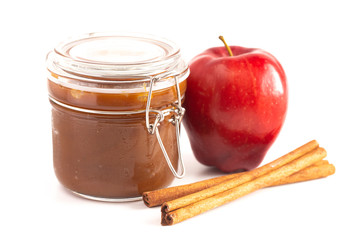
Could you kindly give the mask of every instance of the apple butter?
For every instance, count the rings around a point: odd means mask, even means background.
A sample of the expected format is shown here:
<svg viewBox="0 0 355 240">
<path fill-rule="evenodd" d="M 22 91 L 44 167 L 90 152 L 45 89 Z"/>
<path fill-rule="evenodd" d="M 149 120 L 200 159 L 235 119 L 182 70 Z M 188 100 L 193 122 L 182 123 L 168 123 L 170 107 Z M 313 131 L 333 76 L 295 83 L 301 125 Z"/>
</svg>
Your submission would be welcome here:
<svg viewBox="0 0 355 240">
<path fill-rule="evenodd" d="M 167 187 L 175 177 L 183 177 L 183 168 L 179 145 L 179 127 L 184 110 L 181 106 L 186 88 L 186 79 L 190 71 L 181 57 L 180 51 L 175 44 L 165 39 L 149 35 L 105 33 L 92 33 L 68 40 L 58 45 L 47 57 L 49 99 L 52 107 L 53 164 L 56 176 L 61 184 L 74 193 L 87 198 L 106 201 L 126 201 L 140 199 L 142 192 Z"/>
</svg>

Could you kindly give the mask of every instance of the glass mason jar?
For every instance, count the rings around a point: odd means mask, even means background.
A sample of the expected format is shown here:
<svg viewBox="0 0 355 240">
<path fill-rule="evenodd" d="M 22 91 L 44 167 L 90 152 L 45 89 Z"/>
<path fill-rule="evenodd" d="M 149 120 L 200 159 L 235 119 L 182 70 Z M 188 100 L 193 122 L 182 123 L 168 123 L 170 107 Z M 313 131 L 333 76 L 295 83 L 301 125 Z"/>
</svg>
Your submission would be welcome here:
<svg viewBox="0 0 355 240">
<path fill-rule="evenodd" d="M 47 57 L 49 99 L 52 106 L 53 163 L 56 176 L 62 185 L 74 193 L 87 198 L 106 201 L 127 201 L 140 199 L 143 192 L 166 187 L 173 181 L 174 177 L 182 178 L 184 172 L 179 143 L 180 125 L 184 110 L 181 105 L 186 88 L 186 79 L 189 73 L 188 67 L 181 57 L 179 48 L 172 42 L 158 37 L 140 34 L 92 33 L 67 40 L 58 45 Z"/>
</svg>

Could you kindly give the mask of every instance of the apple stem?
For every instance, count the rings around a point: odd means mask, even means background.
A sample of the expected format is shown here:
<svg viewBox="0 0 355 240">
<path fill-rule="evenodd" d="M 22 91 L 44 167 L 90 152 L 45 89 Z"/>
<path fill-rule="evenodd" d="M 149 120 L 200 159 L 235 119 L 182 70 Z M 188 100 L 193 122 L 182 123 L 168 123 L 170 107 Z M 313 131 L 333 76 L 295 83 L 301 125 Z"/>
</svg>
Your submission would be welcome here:
<svg viewBox="0 0 355 240">
<path fill-rule="evenodd" d="M 223 36 L 219 36 L 219 38 L 224 44 L 230 56 L 233 56 L 233 54 L 230 48 L 227 44 L 226 41 L 225 41 Z"/>
</svg>

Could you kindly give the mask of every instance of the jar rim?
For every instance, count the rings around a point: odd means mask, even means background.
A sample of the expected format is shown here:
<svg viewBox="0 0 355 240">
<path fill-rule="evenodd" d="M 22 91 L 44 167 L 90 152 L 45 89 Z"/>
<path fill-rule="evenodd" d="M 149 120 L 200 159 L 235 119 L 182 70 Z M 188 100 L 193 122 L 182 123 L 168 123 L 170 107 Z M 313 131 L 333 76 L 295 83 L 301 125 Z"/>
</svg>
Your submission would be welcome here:
<svg viewBox="0 0 355 240">
<path fill-rule="evenodd" d="M 89 33 L 70 38 L 62 42 L 47 54 L 47 66 L 49 71 L 59 76 L 79 79 L 85 81 L 93 82 L 114 81 L 143 81 L 150 77 L 158 75 L 176 75 L 186 70 L 187 66 L 181 58 L 180 50 L 176 44 L 164 38 L 152 35 L 139 33 L 117 32 L 103 32 L 99 33 Z"/>
</svg>

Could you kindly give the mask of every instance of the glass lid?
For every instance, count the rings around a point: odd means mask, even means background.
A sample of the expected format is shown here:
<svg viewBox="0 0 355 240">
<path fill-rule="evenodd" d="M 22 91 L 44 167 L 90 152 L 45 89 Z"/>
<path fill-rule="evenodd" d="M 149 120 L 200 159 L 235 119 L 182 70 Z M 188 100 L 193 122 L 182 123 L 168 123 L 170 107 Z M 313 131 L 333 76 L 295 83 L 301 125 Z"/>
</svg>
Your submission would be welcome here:
<svg viewBox="0 0 355 240">
<path fill-rule="evenodd" d="M 92 33 L 73 38 L 59 44 L 47 57 L 48 69 L 60 75 L 77 75 L 77 76 L 118 80 L 123 79 L 139 79 L 160 74 L 177 72 L 181 72 L 182 68 L 187 69 L 181 58 L 179 49 L 175 44 L 168 40 L 154 36 L 141 34 L 123 33 Z"/>
</svg>

